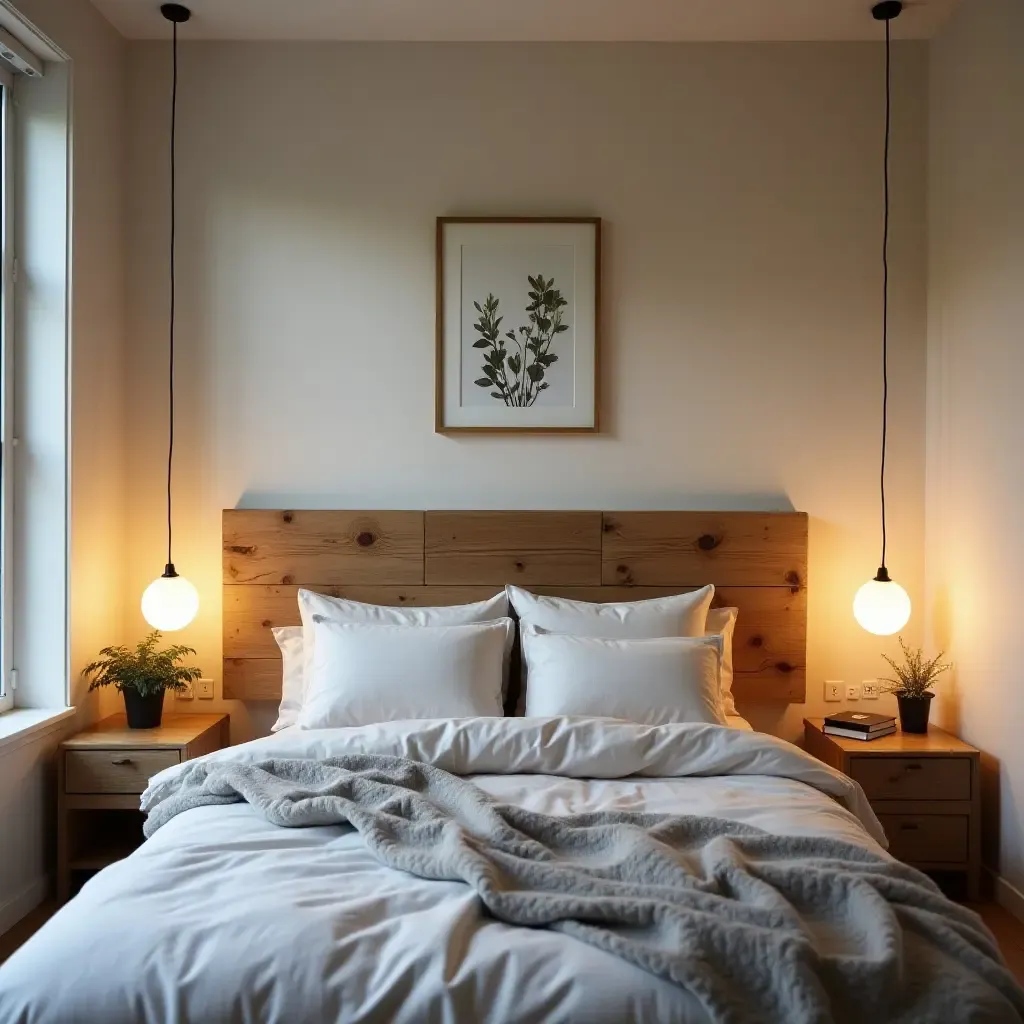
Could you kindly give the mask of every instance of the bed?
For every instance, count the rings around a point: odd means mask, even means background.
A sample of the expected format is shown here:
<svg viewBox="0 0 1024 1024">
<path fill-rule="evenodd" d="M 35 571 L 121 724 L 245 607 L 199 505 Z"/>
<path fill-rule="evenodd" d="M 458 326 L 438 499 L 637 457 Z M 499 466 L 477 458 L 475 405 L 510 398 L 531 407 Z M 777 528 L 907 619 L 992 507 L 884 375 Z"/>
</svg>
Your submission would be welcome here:
<svg viewBox="0 0 1024 1024">
<path fill-rule="evenodd" d="M 0 970 L 0 1020 L 5 1024 L 348 1021 L 658 1021 L 1013 1021 L 1024 1016 L 1024 995 L 1001 963 L 994 941 L 974 914 L 949 902 L 924 877 L 885 854 L 885 836 L 857 784 L 783 741 L 753 732 L 739 715 L 716 722 L 645 724 L 595 716 L 489 717 L 398 720 L 329 729 L 290 727 L 159 774 L 142 797 L 154 834 L 135 854 L 101 872 Z M 225 595 L 225 685 L 248 697 L 280 695 L 281 681 L 261 632 L 290 622 L 289 599 L 308 571 L 331 576 L 321 586 L 367 597 L 389 586 L 426 605 L 447 589 L 452 605 L 480 586 L 479 576 L 514 571 L 521 583 L 582 597 L 581 588 L 700 587 L 711 569 L 752 612 L 735 652 L 737 692 L 802 693 L 806 521 L 782 524 L 700 514 L 655 514 L 657 521 L 600 513 L 593 538 L 582 520 L 546 533 L 531 516 L 465 513 L 467 528 L 423 529 L 409 542 L 389 514 L 323 513 L 298 524 L 301 540 L 280 541 L 280 528 L 306 518 L 297 513 L 234 513 L 225 520 L 225 586 L 253 592 Z M 527 928 L 492 905 L 493 883 L 388 856 L 410 844 L 401 829 L 422 824 L 418 789 L 397 776 L 410 766 L 525 828 L 536 822 L 570 823 L 574 837 L 636 836 L 663 815 L 694 839 L 679 855 L 686 884 L 645 879 L 646 889 L 621 890 L 620 856 L 599 843 L 554 857 L 553 870 L 579 867 L 613 888 L 608 920 L 581 910 Z M 340 791 L 320 773 L 312 791 L 305 771 L 353 774 L 390 788 L 387 801 Z M 482 843 L 472 851 L 502 866 L 503 885 L 514 897 L 524 890 L 516 874 L 531 857 Z M 591 583 L 586 558 L 594 542 L 611 570 Z M 636 904 L 669 911 L 642 925 L 627 918 Z M 378 577 L 418 571 L 421 582 L 374 583 Z M 430 563 L 431 544 L 459 552 Z M 300 806 L 313 818 L 288 818 Z"/>
</svg>

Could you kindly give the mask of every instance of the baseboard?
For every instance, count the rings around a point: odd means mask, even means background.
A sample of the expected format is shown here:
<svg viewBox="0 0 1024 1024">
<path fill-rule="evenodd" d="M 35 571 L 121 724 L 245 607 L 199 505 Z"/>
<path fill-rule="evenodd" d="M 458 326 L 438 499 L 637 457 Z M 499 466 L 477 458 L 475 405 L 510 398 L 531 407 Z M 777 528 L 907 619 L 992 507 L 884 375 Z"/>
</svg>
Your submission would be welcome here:
<svg viewBox="0 0 1024 1024">
<path fill-rule="evenodd" d="M 0 905 L 0 935 L 4 934 L 44 901 L 49 891 L 49 879 L 44 876 L 25 886 L 13 896 Z"/>
<path fill-rule="evenodd" d="M 1024 894 L 1013 885 L 997 874 L 993 873 L 993 889 L 995 902 L 1024 924 Z"/>
</svg>

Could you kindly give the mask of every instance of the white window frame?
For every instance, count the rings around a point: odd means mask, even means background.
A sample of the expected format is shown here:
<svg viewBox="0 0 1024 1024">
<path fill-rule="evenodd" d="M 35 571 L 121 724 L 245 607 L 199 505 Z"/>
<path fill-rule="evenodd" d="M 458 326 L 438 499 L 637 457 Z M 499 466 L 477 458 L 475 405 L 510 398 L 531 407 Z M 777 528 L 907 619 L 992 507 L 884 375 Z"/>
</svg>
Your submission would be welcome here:
<svg viewBox="0 0 1024 1024">
<path fill-rule="evenodd" d="M 3 272 L 0 281 L 0 309 L 0 357 L 3 385 L 0 391 L 0 517 L 0 542 L 3 548 L 0 563 L 0 713 L 13 709 L 16 681 L 14 670 L 13 637 L 14 493 L 14 461 L 16 442 L 14 435 L 14 310 L 16 263 L 13 241 L 14 182 L 13 127 L 15 104 L 13 98 L 13 76 L 7 68 L 0 67 L 0 84 L 2 91 L 0 102 L 0 130 L 2 134 L 2 208 L 0 212 L 0 256 Z"/>
</svg>

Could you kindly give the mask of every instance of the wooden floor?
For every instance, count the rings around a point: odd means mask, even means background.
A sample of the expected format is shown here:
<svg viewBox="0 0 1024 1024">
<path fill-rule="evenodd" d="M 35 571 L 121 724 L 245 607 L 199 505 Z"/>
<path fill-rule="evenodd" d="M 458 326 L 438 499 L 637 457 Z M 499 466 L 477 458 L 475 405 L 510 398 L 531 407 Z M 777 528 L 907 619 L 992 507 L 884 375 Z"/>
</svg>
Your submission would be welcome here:
<svg viewBox="0 0 1024 1024">
<path fill-rule="evenodd" d="M 16 925 L 7 932 L 0 936 L 0 964 L 8 958 L 36 932 L 56 912 L 57 906 L 55 900 L 47 900 L 25 917 Z"/>
<path fill-rule="evenodd" d="M 1007 964 L 1018 980 L 1024 986 L 1024 925 L 996 903 L 970 905 L 978 912 L 997 939 Z M 12 929 L 0 937 L 0 964 L 4 961 L 35 933 L 56 912 L 56 904 L 49 900 L 31 913 Z"/>
<path fill-rule="evenodd" d="M 1020 983 L 1024 986 L 1024 924 L 998 904 L 992 902 L 970 906 L 977 911 L 996 938 L 1008 966 Z"/>
</svg>

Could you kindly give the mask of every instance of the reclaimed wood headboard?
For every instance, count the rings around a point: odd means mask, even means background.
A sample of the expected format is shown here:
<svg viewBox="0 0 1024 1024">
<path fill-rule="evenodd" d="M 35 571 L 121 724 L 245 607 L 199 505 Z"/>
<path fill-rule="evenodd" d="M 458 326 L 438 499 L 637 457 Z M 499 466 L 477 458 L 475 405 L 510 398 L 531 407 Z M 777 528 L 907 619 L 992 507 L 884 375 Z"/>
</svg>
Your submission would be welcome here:
<svg viewBox="0 0 1024 1024">
<path fill-rule="evenodd" d="M 399 511 L 234 510 L 223 512 L 223 696 L 243 700 L 278 700 L 281 693 L 281 658 L 270 627 L 299 624 L 296 593 L 300 587 L 374 603 L 392 605 L 447 605 L 484 599 L 510 582 L 542 593 L 591 601 L 638 600 L 716 584 L 715 605 L 740 608 L 734 644 L 735 694 L 738 700 L 803 702 L 805 694 L 807 544 L 807 514 L 794 512 Z"/>
</svg>

